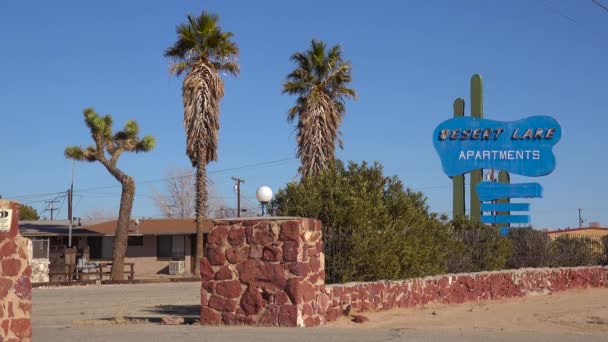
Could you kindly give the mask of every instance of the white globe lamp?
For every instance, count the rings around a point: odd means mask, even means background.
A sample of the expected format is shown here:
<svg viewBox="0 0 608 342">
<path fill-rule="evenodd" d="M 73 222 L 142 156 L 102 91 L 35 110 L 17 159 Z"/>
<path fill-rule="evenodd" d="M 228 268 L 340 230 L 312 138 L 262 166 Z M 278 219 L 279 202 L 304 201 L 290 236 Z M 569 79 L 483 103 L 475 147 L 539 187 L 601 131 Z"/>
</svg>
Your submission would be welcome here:
<svg viewBox="0 0 608 342">
<path fill-rule="evenodd" d="M 272 199 L 273 193 L 271 189 L 267 186 L 262 186 L 257 189 L 256 194 L 256 199 L 261 203 L 262 207 L 262 216 L 266 215 L 265 214 L 265 208 L 267 205 Z"/>
</svg>

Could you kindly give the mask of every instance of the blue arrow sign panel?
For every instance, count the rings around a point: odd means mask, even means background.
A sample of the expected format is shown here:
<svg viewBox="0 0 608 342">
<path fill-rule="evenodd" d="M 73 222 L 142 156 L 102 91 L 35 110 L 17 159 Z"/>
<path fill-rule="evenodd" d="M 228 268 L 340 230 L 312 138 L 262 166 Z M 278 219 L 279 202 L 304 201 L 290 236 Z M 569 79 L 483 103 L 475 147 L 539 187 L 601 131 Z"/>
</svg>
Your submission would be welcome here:
<svg viewBox="0 0 608 342">
<path fill-rule="evenodd" d="M 530 211 L 530 203 L 481 203 L 481 212 L 502 212 L 523 211 Z"/>
<path fill-rule="evenodd" d="M 506 198 L 542 198 L 542 186 L 537 183 L 506 184 L 495 182 L 481 182 L 476 187 L 478 198 L 483 202 Z"/>
<path fill-rule="evenodd" d="M 482 215 L 480 220 L 484 223 L 489 224 L 507 224 L 505 223 L 514 224 L 530 224 L 530 215 L 510 215 L 500 216 Z"/>
</svg>

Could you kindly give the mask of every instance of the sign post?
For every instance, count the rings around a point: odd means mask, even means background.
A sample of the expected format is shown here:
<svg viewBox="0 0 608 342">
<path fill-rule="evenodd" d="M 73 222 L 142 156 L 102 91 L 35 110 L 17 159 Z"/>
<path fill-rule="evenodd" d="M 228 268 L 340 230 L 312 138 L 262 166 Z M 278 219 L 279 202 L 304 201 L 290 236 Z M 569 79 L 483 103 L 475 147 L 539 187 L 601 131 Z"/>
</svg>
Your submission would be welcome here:
<svg viewBox="0 0 608 342">
<path fill-rule="evenodd" d="M 528 203 L 510 204 L 510 198 L 542 198 L 542 186 L 537 183 L 510 184 L 510 173 L 530 177 L 540 177 L 550 174 L 555 168 L 557 162 L 552 148 L 561 138 L 562 130 L 557 120 L 549 116 L 533 116 L 515 121 L 505 121 L 491 120 L 483 118 L 482 94 L 482 81 L 480 75 L 474 75 L 471 80 L 471 117 L 464 117 L 464 101 L 458 98 L 454 103 L 454 117 L 439 124 L 433 134 L 433 144 L 440 158 L 445 174 L 453 179 L 453 202 L 454 217 L 464 214 L 464 174 L 470 173 L 470 216 L 473 220 L 505 226 L 513 223 L 530 224 L 529 215 L 511 215 L 511 211 L 529 211 Z M 483 169 L 499 170 L 498 183 L 492 176 L 490 181 L 482 181 Z M 481 204 L 487 201 L 492 203 Z M 490 214 L 483 215 L 484 211 Z"/>
</svg>

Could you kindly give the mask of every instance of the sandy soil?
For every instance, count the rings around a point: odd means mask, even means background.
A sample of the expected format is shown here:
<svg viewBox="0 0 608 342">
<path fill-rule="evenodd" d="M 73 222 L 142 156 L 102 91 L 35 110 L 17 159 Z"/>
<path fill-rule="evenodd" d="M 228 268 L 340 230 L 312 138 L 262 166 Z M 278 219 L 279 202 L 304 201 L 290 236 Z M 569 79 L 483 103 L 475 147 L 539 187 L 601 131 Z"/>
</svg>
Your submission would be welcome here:
<svg viewBox="0 0 608 342">
<path fill-rule="evenodd" d="M 443 342 L 484 342 L 488 341 L 529 342 L 608 341 L 608 289 L 594 289 L 574 291 L 495 302 L 474 303 L 450 306 L 433 306 L 374 313 L 363 313 L 372 320 L 364 325 L 357 325 L 345 319 L 317 329 L 279 328 L 211 327 L 197 325 L 165 326 L 159 324 L 160 317 L 165 315 L 180 316 L 190 320 L 196 319 L 199 313 L 200 287 L 199 283 L 164 283 L 152 284 L 109 286 L 90 286 L 66 288 L 41 288 L 33 290 L 33 327 L 34 341 L 54 342 L 75 341 L 81 342 L 192 341 L 222 342 L 228 341 L 294 342 L 309 341 L 356 342 L 380 341 L 387 342 L 415 342 L 420 341 Z"/>
<path fill-rule="evenodd" d="M 419 330 L 454 329 L 462 331 L 511 332 L 550 334 L 605 335 L 608 341 L 608 289 L 586 289 L 554 293 L 546 295 L 533 295 L 522 298 L 451 305 L 427 305 L 421 308 L 400 309 L 383 312 L 368 312 L 362 313 L 371 320 L 364 324 L 357 324 L 343 318 L 328 325 L 332 327 L 341 328 L 415 329 Z"/>
</svg>

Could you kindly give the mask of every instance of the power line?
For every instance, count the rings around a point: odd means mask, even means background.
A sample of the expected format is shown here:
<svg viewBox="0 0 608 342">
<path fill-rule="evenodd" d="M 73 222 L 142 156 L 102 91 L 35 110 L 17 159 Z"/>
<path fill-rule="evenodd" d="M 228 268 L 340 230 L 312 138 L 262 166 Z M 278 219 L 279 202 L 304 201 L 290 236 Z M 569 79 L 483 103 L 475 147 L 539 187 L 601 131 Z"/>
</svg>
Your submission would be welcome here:
<svg viewBox="0 0 608 342">
<path fill-rule="evenodd" d="M 560 11 L 560 10 L 555 8 L 552 6 L 551 6 L 549 2 L 544 1 L 543 4 L 545 7 L 554 13 L 565 19 L 577 24 L 579 23 L 574 19 Z"/>
<path fill-rule="evenodd" d="M 57 215 L 59 215 L 63 206 L 65 202 L 66 196 L 62 196 L 62 199 L 61 204 L 57 210 Z"/>
<path fill-rule="evenodd" d="M 291 160 L 295 160 L 297 158 L 289 157 L 275 160 L 262 162 L 217 170 L 207 172 L 207 174 L 212 174 L 228 172 L 229 171 L 260 167 L 273 166 L 279 165 Z M 40 193 L 28 194 L 5 196 L 3 197 L 23 200 L 34 199 L 42 197 L 50 197 L 65 194 L 65 191 L 58 191 L 60 192 Z M 146 184 L 187 177 L 192 177 L 195 175 L 191 174 L 189 175 L 174 177 L 169 177 L 140 181 L 136 184 Z M 94 187 L 79 189 L 77 192 L 81 193 L 93 190 L 117 188 L 122 186 L 117 184 L 118 185 L 113 185 Z M 27 203 L 43 202 L 44 200 L 38 201 L 31 201 Z"/>
<path fill-rule="evenodd" d="M 607 12 L 608 12 L 608 7 L 604 5 L 597 0 L 592 0 L 592 2 Z"/>
<path fill-rule="evenodd" d="M 50 216 L 51 222 L 53 219 L 53 212 L 58 209 L 54 207 L 54 203 L 58 203 L 60 201 L 58 200 L 49 200 L 51 201 L 46 201 L 44 202 L 49 204 L 49 208 L 46 208 L 45 211 L 50 211 Z"/>
<path fill-rule="evenodd" d="M 217 170 L 207 172 L 207 174 L 213 174 L 227 172 L 235 170 L 239 170 L 248 168 L 252 168 L 270 166 L 274 166 L 287 162 L 285 161 L 293 160 L 296 158 L 285 158 L 276 160 L 252 164 L 236 167 Z M 168 180 L 172 179 L 176 179 L 189 177 L 193 177 L 194 173 L 189 175 L 180 176 L 174 177 L 167 177 L 163 178 L 140 181 L 137 182 L 137 184 L 146 184 L 159 182 Z M 82 192 L 92 190 L 104 189 L 120 187 L 120 185 L 110 185 L 108 186 L 104 186 L 79 189 L 78 192 Z"/>
<path fill-rule="evenodd" d="M 45 193 L 33 194 L 17 195 L 9 196 L 5 196 L 5 198 L 24 199 L 29 199 L 39 197 L 46 197 L 60 195 L 65 193 L 65 191 L 61 191 L 59 192 Z"/>
</svg>

